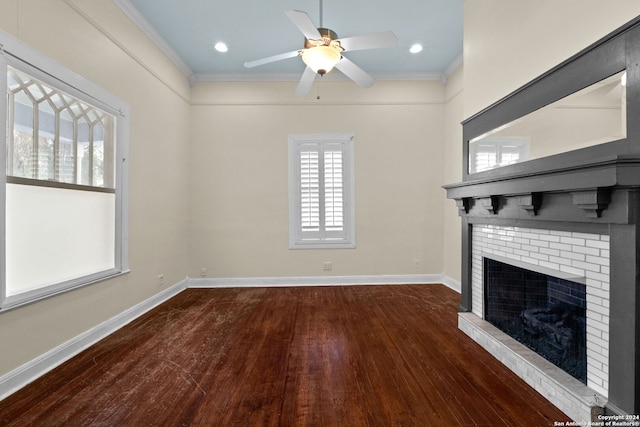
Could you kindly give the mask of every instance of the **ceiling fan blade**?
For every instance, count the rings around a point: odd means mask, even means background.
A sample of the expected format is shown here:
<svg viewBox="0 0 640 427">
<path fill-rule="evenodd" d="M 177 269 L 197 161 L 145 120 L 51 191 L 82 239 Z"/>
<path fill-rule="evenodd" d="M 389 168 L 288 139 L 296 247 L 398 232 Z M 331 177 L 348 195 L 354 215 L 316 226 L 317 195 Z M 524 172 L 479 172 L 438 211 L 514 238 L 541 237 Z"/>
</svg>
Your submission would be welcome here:
<svg viewBox="0 0 640 427">
<path fill-rule="evenodd" d="M 306 67 L 306 68 L 297 87 L 296 92 L 296 96 L 304 96 L 308 94 L 315 79 L 316 74 L 310 67 Z"/>
<path fill-rule="evenodd" d="M 390 31 L 385 32 L 375 33 L 372 34 L 356 36 L 339 39 L 340 44 L 345 51 L 363 50 L 367 49 L 384 48 L 391 48 L 396 47 L 398 41 L 396 35 Z"/>
<path fill-rule="evenodd" d="M 302 11 L 294 10 L 288 10 L 284 12 L 294 24 L 304 35 L 307 39 L 314 40 L 321 40 L 322 37 L 315 25 L 311 19 L 308 14 Z"/>
<path fill-rule="evenodd" d="M 348 77 L 358 84 L 360 86 L 364 88 L 369 88 L 375 83 L 375 79 L 363 70 L 358 66 L 343 56 L 336 64 L 335 67 Z"/>
<path fill-rule="evenodd" d="M 268 57 L 252 61 L 245 62 L 244 65 L 247 68 L 251 68 L 269 63 L 294 57 L 299 55 L 299 51 L 293 51 Z"/>
</svg>

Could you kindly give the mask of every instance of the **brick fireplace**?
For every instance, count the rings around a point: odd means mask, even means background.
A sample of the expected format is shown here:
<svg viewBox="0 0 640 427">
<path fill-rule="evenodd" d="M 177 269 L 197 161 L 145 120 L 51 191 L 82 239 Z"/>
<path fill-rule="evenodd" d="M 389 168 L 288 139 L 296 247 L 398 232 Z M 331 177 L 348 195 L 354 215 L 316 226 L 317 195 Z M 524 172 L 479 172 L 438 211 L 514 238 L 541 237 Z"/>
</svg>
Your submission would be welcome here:
<svg viewBox="0 0 640 427">
<path fill-rule="evenodd" d="M 580 422 L 597 421 L 598 414 L 629 416 L 640 413 L 640 234 L 640 119 L 640 16 L 511 94 L 463 122 L 463 182 L 446 185 L 447 197 L 455 200 L 461 220 L 462 246 L 460 328 L 574 420 Z M 585 347 L 586 372 L 577 374 L 513 333 L 487 316 L 487 260 L 555 278 L 563 283 L 550 285 L 530 297 L 535 303 L 518 303 L 518 316 L 533 324 L 528 331 L 531 335 L 557 339 L 560 353 L 571 347 Z M 596 106 L 609 114 L 618 111 L 612 127 L 596 125 L 579 114 L 595 111 L 590 96 L 605 86 L 621 100 L 621 105 Z M 556 301 L 548 295 L 557 292 L 561 285 L 571 292 L 584 295 L 584 299 L 558 319 L 543 323 L 539 314 L 553 314 L 555 302 L 564 305 L 571 299 Z M 594 135 L 594 143 L 549 153 L 544 150 L 562 145 L 579 126 L 579 131 L 623 129 L 619 135 Z M 498 155 L 506 147 L 510 153 L 532 153 L 513 163 L 497 163 L 490 169 L 471 168 L 472 157 L 480 153 L 487 158 Z M 545 130 L 531 137 L 516 133 L 531 116 L 543 109 L 552 119 L 549 125 L 538 122 L 527 129 Z M 554 134 L 554 126 L 574 110 L 571 125 Z M 584 324 L 584 331 L 565 332 L 571 322 Z M 565 102 L 574 94 L 581 95 L 580 102 Z M 609 82 L 622 74 L 615 87 Z M 569 322 L 567 313 L 579 313 Z M 519 144 L 524 142 L 532 145 L 524 150 Z M 479 139 L 484 145 L 471 147 Z M 495 134 L 493 141 L 482 139 Z M 506 139 L 505 129 L 513 135 Z M 498 292 L 507 292 L 510 284 Z"/>
<path fill-rule="evenodd" d="M 534 228 L 480 224 L 474 226 L 471 235 L 472 256 L 471 277 L 471 291 L 472 295 L 471 314 L 461 313 L 459 321 L 460 328 L 472 337 L 498 358 L 504 361 L 534 388 L 574 419 L 590 419 L 592 407 L 604 406 L 608 396 L 609 352 L 609 268 L 610 262 L 609 235 Z M 479 324 L 477 320 L 486 318 L 485 299 L 485 259 L 496 260 L 528 270 L 563 279 L 584 282 L 586 290 L 586 350 L 587 366 L 586 385 L 519 343 L 499 329 L 491 326 Z"/>
</svg>

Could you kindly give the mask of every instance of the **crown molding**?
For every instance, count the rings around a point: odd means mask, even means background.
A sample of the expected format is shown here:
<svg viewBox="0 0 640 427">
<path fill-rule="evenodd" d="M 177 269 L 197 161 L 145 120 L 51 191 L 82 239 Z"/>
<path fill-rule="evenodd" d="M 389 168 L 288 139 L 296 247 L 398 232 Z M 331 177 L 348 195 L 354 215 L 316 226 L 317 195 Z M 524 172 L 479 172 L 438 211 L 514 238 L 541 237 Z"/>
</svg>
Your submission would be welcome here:
<svg viewBox="0 0 640 427">
<path fill-rule="evenodd" d="M 394 72 L 392 73 L 372 73 L 372 75 L 376 80 L 399 81 L 423 81 L 442 80 L 442 73 L 438 72 Z"/>
<path fill-rule="evenodd" d="M 456 72 L 463 64 L 463 54 L 461 51 L 449 64 L 445 69 L 443 73 L 443 83 L 447 83 L 446 82 L 450 76 Z"/>
<path fill-rule="evenodd" d="M 190 80 L 192 83 L 203 82 L 284 82 L 300 81 L 301 73 L 260 73 L 248 72 L 246 73 L 196 73 L 191 76 Z"/>
<path fill-rule="evenodd" d="M 195 73 L 190 77 L 190 81 L 193 85 L 198 82 L 296 82 L 300 80 L 301 73 Z M 417 72 L 407 73 L 399 72 L 397 73 L 371 73 L 372 77 L 380 81 L 432 81 L 436 80 L 445 81 L 444 74 L 436 72 Z M 323 81 L 350 81 L 350 79 L 341 73 L 331 73 L 323 77 Z"/>
<path fill-rule="evenodd" d="M 188 66 L 180 56 L 166 41 L 155 29 L 129 0 L 112 0 L 114 4 L 120 8 L 123 12 L 169 59 L 191 80 L 191 76 L 194 74 L 192 69 Z"/>
</svg>

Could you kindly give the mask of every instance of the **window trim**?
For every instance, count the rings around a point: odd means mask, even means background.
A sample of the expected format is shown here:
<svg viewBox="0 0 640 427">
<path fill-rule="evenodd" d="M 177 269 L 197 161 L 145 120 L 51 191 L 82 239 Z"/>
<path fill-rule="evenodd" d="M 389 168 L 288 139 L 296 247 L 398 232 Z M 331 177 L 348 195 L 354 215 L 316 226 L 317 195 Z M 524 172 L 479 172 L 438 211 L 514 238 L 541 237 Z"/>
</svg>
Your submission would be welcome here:
<svg viewBox="0 0 640 427">
<path fill-rule="evenodd" d="M 354 144 L 355 136 L 352 132 L 347 134 L 293 134 L 288 136 L 289 148 L 289 249 L 319 249 L 356 248 L 355 220 L 355 189 Z M 322 143 L 343 145 L 343 202 L 344 210 L 343 217 L 345 232 L 345 238 L 340 240 L 334 239 L 327 240 L 323 239 L 302 239 L 301 221 L 299 208 L 301 195 L 297 177 L 298 163 L 297 157 L 298 147 L 306 143 L 318 144 Z"/>
<path fill-rule="evenodd" d="M 6 167 L 7 163 L 6 150 L 0 150 L 0 240 L 0 313 L 72 290 L 115 277 L 129 272 L 128 255 L 128 161 L 130 126 L 130 106 L 123 100 L 26 44 L 16 39 L 12 35 L 0 30 L 0 69 L 4 74 L 0 81 L 0 94 L 6 98 L 7 90 L 7 67 L 10 66 L 63 90 L 70 95 L 112 114 L 116 118 L 115 167 L 115 238 L 114 268 L 108 269 L 7 297 L 6 288 L 6 193 L 7 183 L 13 179 L 7 176 Z M 0 102 L 0 119 L 6 123 L 8 112 L 6 102 Z M 0 125 L 0 139 L 6 145 L 6 124 Z M 64 186 L 52 184 L 44 181 L 42 185 L 64 188 Z M 35 181 L 30 185 L 38 185 Z"/>
</svg>

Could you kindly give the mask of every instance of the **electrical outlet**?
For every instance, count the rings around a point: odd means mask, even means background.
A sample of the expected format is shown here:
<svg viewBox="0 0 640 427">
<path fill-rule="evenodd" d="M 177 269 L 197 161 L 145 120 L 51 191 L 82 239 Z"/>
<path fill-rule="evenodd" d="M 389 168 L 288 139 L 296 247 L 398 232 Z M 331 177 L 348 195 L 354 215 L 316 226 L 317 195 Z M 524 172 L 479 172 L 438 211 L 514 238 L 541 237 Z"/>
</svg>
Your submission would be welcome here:
<svg viewBox="0 0 640 427">
<path fill-rule="evenodd" d="M 207 269 L 205 268 L 201 268 L 200 271 L 200 276 L 202 277 L 206 277 L 207 275 Z"/>
<path fill-rule="evenodd" d="M 325 261 L 323 264 L 323 271 L 331 271 L 332 269 L 332 262 L 328 261 Z"/>
<path fill-rule="evenodd" d="M 163 274 L 159 274 L 157 277 L 157 285 L 159 286 L 163 286 L 164 284 L 164 276 Z"/>
<path fill-rule="evenodd" d="M 414 269 L 416 270 L 420 270 L 422 268 L 422 264 L 421 260 L 414 260 Z"/>
</svg>

